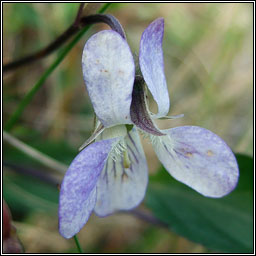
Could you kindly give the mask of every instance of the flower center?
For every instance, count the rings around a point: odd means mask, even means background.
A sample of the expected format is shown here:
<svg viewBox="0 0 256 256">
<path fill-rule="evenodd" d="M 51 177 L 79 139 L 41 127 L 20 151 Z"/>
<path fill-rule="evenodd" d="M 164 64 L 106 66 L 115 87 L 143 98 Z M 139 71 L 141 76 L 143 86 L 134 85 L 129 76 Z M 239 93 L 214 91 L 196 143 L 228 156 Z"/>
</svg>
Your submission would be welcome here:
<svg viewBox="0 0 256 256">
<path fill-rule="evenodd" d="M 129 160 L 129 156 L 127 151 L 126 149 L 123 153 L 123 164 L 124 168 L 129 168 L 131 163 L 130 158 Z"/>
<path fill-rule="evenodd" d="M 131 163 L 128 152 L 127 147 L 127 145 L 124 139 L 121 139 L 113 148 L 111 151 L 109 156 L 116 162 L 117 161 L 123 158 L 123 164 L 124 168 L 129 168 Z"/>
</svg>

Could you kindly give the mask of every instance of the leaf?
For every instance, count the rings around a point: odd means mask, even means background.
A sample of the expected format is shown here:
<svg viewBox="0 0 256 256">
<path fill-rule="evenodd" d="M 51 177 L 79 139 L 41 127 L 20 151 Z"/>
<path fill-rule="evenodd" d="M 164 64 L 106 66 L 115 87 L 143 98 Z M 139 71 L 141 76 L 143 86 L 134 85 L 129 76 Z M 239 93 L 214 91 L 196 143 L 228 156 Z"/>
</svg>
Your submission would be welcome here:
<svg viewBox="0 0 256 256">
<path fill-rule="evenodd" d="M 62 140 L 54 140 L 40 137 L 40 136 L 35 135 L 30 138 L 25 140 L 20 139 L 30 146 L 35 149 L 51 157 L 64 164 L 69 165 L 74 158 L 78 153 L 78 148 L 71 147 L 66 141 Z M 25 164 L 29 166 L 39 166 L 42 164 L 38 164 L 38 161 L 29 156 L 17 149 L 5 143 L 4 148 L 3 155 L 4 160 L 8 162 L 21 164 Z"/>
<path fill-rule="evenodd" d="M 41 181 L 37 178 L 32 177 L 30 176 L 13 173 L 8 173 L 3 176 L 4 180 L 3 185 L 3 195 L 11 210 L 14 215 L 19 217 L 27 214 L 33 211 L 39 211 L 44 212 L 50 214 L 56 215 L 58 204 L 58 192 L 57 185 L 55 188 L 54 186 Z"/>
<path fill-rule="evenodd" d="M 148 192 L 145 200 L 146 204 L 152 211 L 155 216 L 169 225 L 171 230 L 193 241 L 201 244 L 213 250 L 222 252 L 237 253 L 249 253 L 253 252 L 253 162 L 252 158 L 244 155 L 236 155 L 240 171 L 240 177 L 238 185 L 236 189 L 228 195 L 220 199 L 208 198 L 203 196 L 181 183 L 175 180 L 162 168 L 158 174 L 150 178 L 150 182 Z"/>
<path fill-rule="evenodd" d="M 4 160 L 3 191 L 4 197 L 9 205 L 16 219 L 23 217 L 32 212 L 39 211 L 56 215 L 58 206 L 58 195 L 59 193 L 56 184 L 61 182 L 61 179 L 53 175 L 54 172 L 40 163 L 35 159 L 34 159 L 8 144 L 4 144 L 3 158 Z M 78 152 L 78 149 L 72 148 L 65 140 L 55 140 L 44 138 L 38 133 L 32 130 L 23 129 L 19 131 L 19 137 L 26 137 L 26 142 L 30 146 L 59 161 L 69 165 Z M 11 170 L 16 167 L 16 173 Z M 10 167 L 7 169 L 4 167 Z"/>
</svg>

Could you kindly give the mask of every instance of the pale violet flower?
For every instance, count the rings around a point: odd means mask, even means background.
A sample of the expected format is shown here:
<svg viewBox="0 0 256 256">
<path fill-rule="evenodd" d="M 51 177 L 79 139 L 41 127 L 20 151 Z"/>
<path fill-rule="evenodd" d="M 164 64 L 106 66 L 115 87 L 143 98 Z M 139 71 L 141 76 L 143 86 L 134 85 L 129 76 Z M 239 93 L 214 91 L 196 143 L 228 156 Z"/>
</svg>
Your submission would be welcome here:
<svg viewBox="0 0 256 256">
<path fill-rule="evenodd" d="M 88 40 L 83 50 L 82 65 L 84 77 L 89 95 L 99 122 L 92 137 L 86 142 L 91 144 L 83 149 L 72 162 L 63 180 L 60 191 L 59 214 L 59 230 L 61 235 L 66 238 L 70 238 L 80 231 L 93 211 L 99 216 L 106 216 L 118 210 L 128 210 L 134 208 L 143 200 L 148 182 L 148 169 L 144 153 L 138 133 L 138 129 L 148 136 L 159 159 L 166 169 L 173 177 L 189 186 L 204 196 L 213 197 L 221 197 L 232 191 L 237 184 L 239 173 L 236 160 L 231 150 L 223 140 L 209 130 L 194 126 L 184 126 L 160 131 L 154 124 L 154 118 L 164 118 L 169 113 L 169 97 L 164 72 L 164 63 L 162 49 L 162 42 L 164 30 L 164 20 L 160 18 L 149 25 L 143 33 L 140 44 L 139 61 L 140 69 L 143 76 L 135 76 L 135 66 L 132 54 L 125 38 L 113 30 L 105 30 L 97 33 Z M 149 112 L 146 102 L 144 80 L 158 106 L 158 113 L 154 115 Z"/>
</svg>

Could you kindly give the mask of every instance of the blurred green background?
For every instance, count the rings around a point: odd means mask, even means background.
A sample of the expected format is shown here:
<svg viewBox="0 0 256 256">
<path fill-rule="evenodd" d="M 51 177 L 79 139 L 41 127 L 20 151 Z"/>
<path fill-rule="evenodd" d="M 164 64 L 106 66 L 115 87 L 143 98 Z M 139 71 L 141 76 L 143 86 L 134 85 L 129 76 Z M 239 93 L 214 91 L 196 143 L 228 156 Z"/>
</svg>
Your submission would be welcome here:
<svg viewBox="0 0 256 256">
<path fill-rule="evenodd" d="M 223 138 L 234 152 L 252 156 L 253 152 L 253 3 L 125 3 L 119 4 L 113 3 L 106 12 L 118 18 L 126 32 L 129 44 L 136 56 L 139 52 L 139 43 L 142 32 L 155 18 L 165 17 L 165 32 L 163 44 L 166 78 L 168 83 L 171 102 L 170 115 L 185 114 L 182 119 L 161 121 L 157 124 L 163 129 L 183 125 L 195 125 L 209 129 Z M 84 86 L 81 67 L 81 55 L 84 44 L 91 34 L 108 27 L 99 23 L 91 28 L 49 77 L 35 96 L 10 133 L 27 144 L 68 165 L 77 153 L 77 149 L 89 136 L 93 127 L 93 109 Z M 33 253 L 56 252 L 76 252 L 74 241 L 63 239 L 58 233 L 57 208 L 58 192 L 55 180 L 61 181 L 62 176 L 51 171 L 7 144 L 4 144 L 4 196 L 12 211 L 18 234 L 27 252 Z M 218 248 L 207 248 L 198 243 L 192 242 L 167 229 L 156 227 L 137 218 L 131 214 L 117 214 L 101 219 L 93 215 L 78 236 L 86 253 L 138 252 L 165 253 L 198 253 L 218 251 Z M 42 48 L 52 41 L 66 29 L 74 21 L 79 3 L 3 3 L 3 64 L 12 61 Z M 3 120 L 6 121 L 17 107 L 20 101 L 60 53 L 59 49 L 47 58 L 5 74 L 3 82 Z M 161 168 L 158 159 L 147 141 L 143 141 L 151 175 Z M 32 172 L 43 174 L 39 179 L 28 174 L 28 169 Z M 148 207 L 153 209 L 151 198 L 149 194 Z M 151 99 L 151 108 L 156 111 L 156 105 Z M 143 205 L 139 207 L 145 211 L 147 206 Z M 248 188 L 250 180 L 244 186 Z"/>
</svg>

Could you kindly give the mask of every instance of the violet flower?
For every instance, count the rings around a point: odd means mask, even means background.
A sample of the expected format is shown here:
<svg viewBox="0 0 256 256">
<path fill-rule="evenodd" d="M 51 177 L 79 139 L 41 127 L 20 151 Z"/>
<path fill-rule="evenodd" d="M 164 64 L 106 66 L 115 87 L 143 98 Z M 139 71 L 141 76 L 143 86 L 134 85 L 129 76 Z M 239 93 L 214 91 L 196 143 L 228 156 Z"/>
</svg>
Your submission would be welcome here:
<svg viewBox="0 0 256 256">
<path fill-rule="evenodd" d="M 143 33 L 140 44 L 139 63 L 142 76 L 135 76 L 135 66 L 132 54 L 124 36 L 112 30 L 105 30 L 97 33 L 90 38 L 85 45 L 82 60 L 83 73 L 88 92 L 96 114 L 99 121 L 93 134 L 86 143 L 86 147 L 78 154 L 71 164 L 63 180 L 60 191 L 59 214 L 59 230 L 61 235 L 66 238 L 74 236 L 85 224 L 93 211 L 99 216 L 106 216 L 118 210 L 128 210 L 134 208 L 143 200 L 148 182 L 148 170 L 145 156 L 137 130 L 142 131 L 152 142 L 153 147 L 159 159 L 166 169 L 173 177 L 207 197 L 221 197 L 231 192 L 237 184 L 239 173 L 236 160 L 231 150 L 223 140 L 209 130 L 194 126 L 185 126 L 173 128 L 166 130 L 159 130 L 154 123 L 155 118 L 173 118 L 167 116 L 169 109 L 169 97 L 164 72 L 164 63 L 162 49 L 162 42 L 164 30 L 164 20 L 160 18 L 150 24 Z M 145 82 L 158 106 L 158 113 L 154 115 L 149 112 L 146 100 Z"/>
</svg>

